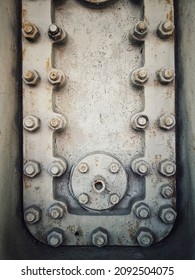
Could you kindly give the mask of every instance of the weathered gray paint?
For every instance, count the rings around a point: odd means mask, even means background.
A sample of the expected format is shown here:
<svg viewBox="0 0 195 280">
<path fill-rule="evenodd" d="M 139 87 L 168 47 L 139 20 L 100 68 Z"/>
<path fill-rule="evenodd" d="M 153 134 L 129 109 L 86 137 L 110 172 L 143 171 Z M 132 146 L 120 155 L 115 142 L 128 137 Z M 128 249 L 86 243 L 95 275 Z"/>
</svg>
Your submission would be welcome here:
<svg viewBox="0 0 195 280">
<path fill-rule="evenodd" d="M 90 248 L 90 257 L 88 248 L 74 247 L 53 249 L 34 241 L 26 229 L 22 221 L 22 202 L 20 197 L 21 191 L 21 182 L 17 170 L 19 170 L 19 135 L 17 127 L 21 125 L 18 118 L 19 109 L 19 97 L 17 84 L 18 72 L 15 48 L 10 46 L 17 46 L 16 39 L 17 30 L 18 25 L 16 17 L 17 14 L 19 19 L 19 3 L 11 0 L 0 0 L 0 17 L 3 22 L 4 29 L 0 31 L 1 39 L 0 51 L 4 67 L 0 69 L 1 76 L 0 83 L 0 92 L 9 92 L 1 94 L 0 112 L 1 116 L 1 134 L 0 157 L 2 161 L 0 172 L 0 256 L 1 259 L 120 259 L 142 259 L 195 259 L 195 243 L 194 239 L 195 227 L 194 221 L 195 211 L 195 178 L 194 174 L 195 160 L 195 126 L 193 125 L 194 117 L 195 94 L 194 85 L 194 72 L 195 58 L 193 53 L 190 53 L 193 49 L 195 34 L 195 2 L 192 0 L 187 1 L 183 0 L 179 0 L 176 4 L 177 42 L 177 68 L 178 82 L 177 91 L 178 95 L 177 102 L 178 124 L 178 154 L 177 163 L 179 167 L 178 174 L 178 218 L 175 226 L 170 236 L 159 244 L 148 248 L 127 248 L 121 247 L 99 248 Z M 14 124 L 17 119 L 17 125 Z"/>
</svg>

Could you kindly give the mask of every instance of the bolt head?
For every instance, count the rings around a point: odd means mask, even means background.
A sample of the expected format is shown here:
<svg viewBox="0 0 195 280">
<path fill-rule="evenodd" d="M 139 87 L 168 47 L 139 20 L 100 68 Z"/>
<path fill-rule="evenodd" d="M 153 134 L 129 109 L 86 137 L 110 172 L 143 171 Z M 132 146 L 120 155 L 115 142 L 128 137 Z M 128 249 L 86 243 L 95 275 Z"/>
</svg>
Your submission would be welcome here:
<svg viewBox="0 0 195 280">
<path fill-rule="evenodd" d="M 49 245 L 53 247 L 57 247 L 61 245 L 63 242 L 63 232 L 60 230 L 54 230 L 48 234 L 47 237 L 47 241 Z"/>
<path fill-rule="evenodd" d="M 89 196 L 87 194 L 83 193 L 81 195 L 80 193 L 79 199 L 79 203 L 83 204 L 87 204 L 89 201 Z"/>
<path fill-rule="evenodd" d="M 24 118 L 23 121 L 23 127 L 28 131 L 32 132 L 38 130 L 40 127 L 40 119 L 34 116 L 28 116 Z"/>
<path fill-rule="evenodd" d="M 157 33 L 160 38 L 163 39 L 169 38 L 173 33 L 174 31 L 175 26 L 174 25 L 172 21 L 168 20 L 164 21 L 162 21 L 159 25 L 157 29 Z"/>
<path fill-rule="evenodd" d="M 50 70 L 48 74 L 48 79 L 50 83 L 54 86 L 59 87 L 64 86 L 65 84 L 66 79 L 64 73 L 62 71 L 58 69 L 53 68 L 51 69 Z"/>
<path fill-rule="evenodd" d="M 163 175 L 167 177 L 169 177 L 175 175 L 176 171 L 176 167 L 175 163 L 169 160 L 164 160 L 160 162 L 159 165 L 159 172 Z"/>
<path fill-rule="evenodd" d="M 173 69 L 165 67 L 163 67 L 163 68 L 159 70 L 157 74 L 158 74 L 158 78 L 161 83 L 163 84 L 167 84 L 173 81 L 175 77 L 175 74 Z"/>
<path fill-rule="evenodd" d="M 151 245 L 153 243 L 154 239 L 152 234 L 149 229 L 148 229 L 142 228 L 144 229 L 140 229 L 137 234 L 137 240 L 140 246 L 147 247 Z"/>
<path fill-rule="evenodd" d="M 143 219 L 145 219 L 149 217 L 151 213 L 150 209 L 148 205 L 144 203 L 140 203 L 136 205 L 134 209 L 134 211 L 137 217 Z"/>
<path fill-rule="evenodd" d="M 41 216 L 41 209 L 37 206 L 34 205 L 30 207 L 25 210 L 24 215 L 24 219 L 28 224 L 32 224 L 36 223 L 40 220 Z"/>
<path fill-rule="evenodd" d="M 40 34 L 38 29 L 36 25 L 31 23 L 25 23 L 23 26 L 22 32 L 24 37 L 28 40 L 31 41 L 36 41 L 38 38 Z"/>
<path fill-rule="evenodd" d="M 115 205 L 120 201 L 120 197 L 116 194 L 111 194 L 110 197 L 110 202 L 114 205 Z"/>
<path fill-rule="evenodd" d="M 140 86 L 144 86 L 144 85 L 147 81 L 149 77 L 148 74 L 146 70 L 142 68 L 138 68 L 140 69 L 136 69 L 132 72 L 131 76 L 131 80 L 134 85 L 140 87 Z"/>
<path fill-rule="evenodd" d="M 166 114 L 162 116 L 161 116 L 159 120 L 159 127 L 163 129 L 168 130 L 172 129 L 175 125 L 176 121 L 175 122 L 175 117 L 172 115 Z"/>
<path fill-rule="evenodd" d="M 159 212 L 159 216 L 164 223 L 169 224 L 174 223 L 176 219 L 177 215 L 176 211 L 171 207 L 162 207 Z"/>
<path fill-rule="evenodd" d="M 110 166 L 110 172 L 116 174 L 114 173 L 118 173 L 120 168 L 118 164 L 116 163 L 112 163 Z"/>
<path fill-rule="evenodd" d="M 145 116 L 147 115 L 137 114 L 133 116 L 131 120 L 132 125 L 134 129 L 138 130 L 142 130 L 146 128 L 148 126 L 149 122 L 149 120 L 147 116 Z"/>
<path fill-rule="evenodd" d="M 145 176 L 146 175 L 150 172 L 150 168 L 149 164 L 145 161 L 141 159 L 137 159 L 133 161 L 131 165 L 131 167 L 133 171 L 134 172 L 139 175 L 141 176 Z"/>
<path fill-rule="evenodd" d="M 144 37 L 147 35 L 148 31 L 148 27 L 145 21 L 140 21 L 136 23 L 134 27 L 133 34 L 133 38 L 139 41 L 143 41 Z"/>
<path fill-rule="evenodd" d="M 61 159 L 62 160 L 55 161 L 50 164 L 48 168 L 48 170 L 49 174 L 53 177 L 59 177 L 63 175 L 67 169 L 67 165 L 66 161 Z"/>
<path fill-rule="evenodd" d="M 92 234 L 92 244 L 98 247 L 101 247 L 107 244 L 108 240 L 108 236 L 107 232 L 103 229 L 101 228 L 99 228 L 95 230 Z"/>
<path fill-rule="evenodd" d="M 36 86 L 38 83 L 40 79 L 40 77 L 37 71 L 33 70 L 34 71 L 29 70 L 25 72 L 24 71 L 23 80 L 26 85 L 32 86 Z"/>
<path fill-rule="evenodd" d="M 64 214 L 64 210 L 62 206 L 59 204 L 55 204 L 50 207 L 48 212 L 50 217 L 54 219 L 58 219 L 62 218 Z"/>
<path fill-rule="evenodd" d="M 87 172 L 89 169 L 89 167 L 87 163 L 80 163 L 78 169 L 80 173 L 87 173 Z"/>
<path fill-rule="evenodd" d="M 58 41 L 59 43 L 65 40 L 67 35 L 66 32 L 55 24 L 54 23 L 50 25 L 48 31 L 48 35 L 50 38 L 51 39 L 55 42 L 57 43 Z"/>
<path fill-rule="evenodd" d="M 64 129 L 66 125 L 66 120 L 64 116 L 60 115 L 61 116 L 56 116 L 51 119 L 49 123 L 49 127 L 54 131 L 60 131 Z"/>
<path fill-rule="evenodd" d="M 171 198 L 172 197 L 174 192 L 173 187 L 172 187 L 169 185 L 163 185 L 161 188 L 161 195 L 165 198 Z"/>
<path fill-rule="evenodd" d="M 40 165 L 41 164 L 36 161 L 32 160 L 28 161 L 24 166 L 24 174 L 29 177 L 33 178 L 34 177 L 38 174 L 39 174 L 41 170 Z"/>
</svg>

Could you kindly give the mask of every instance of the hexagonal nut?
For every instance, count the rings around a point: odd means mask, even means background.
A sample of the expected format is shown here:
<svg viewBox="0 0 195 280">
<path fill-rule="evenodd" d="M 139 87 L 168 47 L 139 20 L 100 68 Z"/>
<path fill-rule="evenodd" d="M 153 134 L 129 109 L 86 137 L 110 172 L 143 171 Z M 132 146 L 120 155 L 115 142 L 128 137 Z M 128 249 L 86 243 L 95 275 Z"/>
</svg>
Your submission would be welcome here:
<svg viewBox="0 0 195 280">
<path fill-rule="evenodd" d="M 41 218 L 41 210 L 38 206 L 32 205 L 32 206 L 26 209 L 24 213 L 24 218 L 25 222 L 27 222 L 29 224 L 33 224 L 38 222 Z"/>
<path fill-rule="evenodd" d="M 80 204 L 87 204 L 89 202 L 89 198 L 88 194 L 84 193 L 82 193 L 79 195 L 79 199 L 78 200 Z"/>
<path fill-rule="evenodd" d="M 176 211 L 171 207 L 167 206 L 163 207 L 162 206 L 159 212 L 159 216 L 163 222 L 167 224 L 171 224 L 175 222 L 177 215 Z"/>
<path fill-rule="evenodd" d="M 31 115 L 32 116 L 28 116 L 23 119 L 23 127 L 28 131 L 32 132 L 38 130 L 40 127 L 40 119 L 36 117 Z"/>
<path fill-rule="evenodd" d="M 171 198 L 173 196 L 174 192 L 174 191 L 173 187 L 167 184 L 163 185 L 161 187 L 161 195 L 165 198 Z"/>
<path fill-rule="evenodd" d="M 23 170 L 25 175 L 32 178 L 34 177 L 41 172 L 41 170 L 40 163 L 36 161 L 32 160 L 30 160 L 24 165 L 24 169 Z"/>
<path fill-rule="evenodd" d="M 55 229 L 47 235 L 47 241 L 49 245 L 53 247 L 57 247 L 61 245 L 62 244 L 64 240 L 63 231 L 59 229 Z"/>
<path fill-rule="evenodd" d="M 150 209 L 148 205 L 144 203 L 138 203 L 138 204 L 134 206 L 134 211 L 137 217 L 141 219 L 145 219 L 149 217 L 151 213 Z"/>
<path fill-rule="evenodd" d="M 143 114 L 136 114 L 131 118 L 131 122 L 132 126 L 135 130 L 141 130 L 145 129 L 148 125 L 149 124 L 149 120 L 147 116 Z"/>
<path fill-rule="evenodd" d="M 99 228 L 95 230 L 92 234 L 92 244 L 98 247 L 101 247 L 107 244 L 108 240 L 108 236 L 107 231 L 101 228 Z"/>
<path fill-rule="evenodd" d="M 144 86 L 144 85 L 147 81 L 149 78 L 148 74 L 146 70 L 142 68 L 138 68 L 140 69 L 136 69 L 132 72 L 131 76 L 131 80 L 133 84 L 134 85 L 140 87 Z"/>
<path fill-rule="evenodd" d="M 49 81 L 53 86 L 60 87 L 64 85 L 65 85 L 65 83 L 66 79 L 64 74 L 61 70 L 53 68 L 51 69 L 50 70 L 48 74 L 48 79 Z"/>
<path fill-rule="evenodd" d="M 49 209 L 48 213 L 51 218 L 56 220 L 62 218 L 64 214 L 64 208 L 58 203 L 54 204 L 49 208 Z"/>
<path fill-rule="evenodd" d="M 140 246 L 147 247 L 151 245 L 152 245 L 152 244 L 154 240 L 154 239 L 153 235 L 149 229 L 145 228 L 140 228 L 136 236 L 137 238 L 137 240 Z"/>
<path fill-rule="evenodd" d="M 175 77 L 175 74 L 173 69 L 172 68 L 164 67 L 158 71 L 157 72 L 158 80 L 159 78 L 160 83 L 165 84 L 167 84 L 173 81 Z"/>
<path fill-rule="evenodd" d="M 134 159 L 131 165 L 132 171 L 137 174 L 141 176 L 145 176 L 145 175 L 149 174 L 150 170 L 150 168 L 149 164 L 145 161 L 141 159 L 136 159 L 135 161 Z"/>
<path fill-rule="evenodd" d="M 160 117 L 159 122 L 159 127 L 163 129 L 168 130 L 172 129 L 175 125 L 176 121 L 175 122 L 175 117 L 173 115 L 165 114 L 164 115 Z"/>
<path fill-rule="evenodd" d="M 63 175 L 67 169 L 67 165 L 66 161 L 61 159 L 62 160 L 57 160 L 53 162 L 49 165 L 48 170 L 49 174 L 53 177 L 59 177 Z"/>
<path fill-rule="evenodd" d="M 48 35 L 50 38 L 51 39 L 55 42 L 58 43 L 56 42 L 60 43 L 58 42 L 64 42 L 66 38 L 67 34 L 66 31 L 61 28 L 54 23 L 50 25 L 48 31 Z"/>
<path fill-rule="evenodd" d="M 66 125 L 66 121 L 65 117 L 61 115 L 58 115 L 54 117 L 50 120 L 49 125 L 49 127 L 54 131 L 60 131 L 64 129 Z"/>
<path fill-rule="evenodd" d="M 24 23 L 22 31 L 23 35 L 27 40 L 32 41 L 36 41 L 40 35 L 39 30 L 36 25 L 28 22 L 27 22 L 25 23 Z"/>
<path fill-rule="evenodd" d="M 163 39 L 169 38 L 173 33 L 175 28 L 175 27 L 172 21 L 168 20 L 164 21 L 162 21 L 159 25 L 157 29 L 157 33 L 160 38 Z"/>
<path fill-rule="evenodd" d="M 38 83 L 40 79 L 40 77 L 37 71 L 35 70 L 29 70 L 25 72 L 23 76 L 23 80 L 26 85 L 32 86 L 36 86 Z"/>
<path fill-rule="evenodd" d="M 134 27 L 132 36 L 134 40 L 135 39 L 137 41 L 145 41 L 143 40 L 146 35 L 147 35 L 148 31 L 148 27 L 146 22 L 144 21 L 140 21 L 136 23 Z"/>
<path fill-rule="evenodd" d="M 176 171 L 176 164 L 173 162 L 167 159 L 164 160 L 159 163 L 159 172 L 163 175 L 167 177 L 169 177 L 175 175 Z"/>
</svg>

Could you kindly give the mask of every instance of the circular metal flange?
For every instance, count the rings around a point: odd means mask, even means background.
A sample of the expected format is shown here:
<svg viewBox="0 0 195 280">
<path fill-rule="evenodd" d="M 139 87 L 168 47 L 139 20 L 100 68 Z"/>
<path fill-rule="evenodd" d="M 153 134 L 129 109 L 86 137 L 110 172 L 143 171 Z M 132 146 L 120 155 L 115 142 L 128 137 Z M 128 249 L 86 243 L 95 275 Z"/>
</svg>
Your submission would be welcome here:
<svg viewBox="0 0 195 280">
<path fill-rule="evenodd" d="M 99 211 L 108 209 L 119 203 L 125 194 L 127 187 L 127 176 L 125 170 L 120 162 L 115 158 L 107 154 L 100 153 L 96 153 L 87 156 L 81 160 L 74 166 L 72 170 L 70 184 L 71 192 L 73 195 L 83 207 L 89 209 Z M 86 172 L 81 172 L 81 167 L 84 163 L 88 167 Z M 111 167 L 113 166 L 117 166 L 114 173 Z M 80 199 L 84 197 L 88 199 Z M 117 196 L 117 199 L 112 199 Z"/>
</svg>

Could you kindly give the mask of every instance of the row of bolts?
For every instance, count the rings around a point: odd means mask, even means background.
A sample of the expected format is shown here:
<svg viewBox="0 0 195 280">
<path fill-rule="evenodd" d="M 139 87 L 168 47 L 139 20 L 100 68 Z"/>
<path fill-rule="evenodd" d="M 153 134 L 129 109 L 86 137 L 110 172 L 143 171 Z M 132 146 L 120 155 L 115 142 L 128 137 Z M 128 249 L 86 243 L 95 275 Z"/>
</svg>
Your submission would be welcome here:
<svg viewBox="0 0 195 280">
<path fill-rule="evenodd" d="M 138 42 L 142 42 L 149 31 L 146 22 L 140 20 L 134 27 L 133 33 L 131 34 L 133 39 Z M 168 20 L 160 23 L 157 29 L 157 33 L 161 39 L 165 39 L 171 36 L 174 30 L 174 26 L 172 22 Z M 146 70 L 142 69 L 137 69 L 132 73 L 131 78 L 132 82 L 137 86 L 143 86 L 149 78 Z M 40 34 L 38 29 L 34 24 L 26 23 L 23 28 L 23 34 L 26 39 L 30 41 L 36 41 Z M 49 28 L 48 33 L 49 37 L 55 42 L 62 42 L 66 37 L 66 32 L 59 28 L 56 24 L 52 24 Z M 65 82 L 65 76 L 62 71 L 55 69 L 51 69 L 48 76 L 50 83 L 55 86 L 62 86 Z M 136 239 L 141 246 L 148 246 L 152 244 L 153 240 L 153 235 L 148 229 L 140 229 Z M 38 222 L 40 219 L 40 209 L 36 206 L 32 206 L 25 211 L 25 221 L 31 224 Z M 66 170 L 66 164 L 61 161 L 56 161 L 51 164 L 48 170 L 52 176 L 57 177 L 61 176 Z M 159 217 L 166 223 L 173 223 L 176 217 L 176 213 L 173 208 L 169 207 L 160 210 Z M 175 163 L 165 160 L 159 164 L 159 172 L 164 175 L 171 176 L 175 173 Z M 32 177 L 36 176 L 40 171 L 40 164 L 34 161 L 30 161 L 25 164 L 24 171 L 25 175 Z M 174 71 L 169 68 L 162 68 L 158 73 L 158 78 L 161 83 L 170 83 L 174 78 Z M 134 172 L 142 176 L 149 173 L 149 166 L 144 160 L 138 160 L 131 166 Z M 23 75 L 24 82 L 30 86 L 35 86 L 41 78 L 35 69 L 34 71 L 28 71 Z M 60 245 L 63 241 L 63 236 L 58 229 L 48 234 L 47 240 L 50 245 L 56 247 Z M 40 120 L 34 116 L 30 116 L 25 118 L 23 123 L 25 128 L 30 131 L 35 131 L 40 125 Z M 107 233 L 100 231 L 92 235 L 92 243 L 97 246 L 101 247 L 107 243 Z M 133 123 L 133 127 L 136 129 L 141 129 L 146 128 L 148 121 L 147 116 L 141 115 L 135 115 Z M 137 216 L 144 219 L 150 215 L 150 208 L 145 204 L 142 203 L 135 207 L 134 211 Z M 167 115 L 160 118 L 159 123 L 161 128 L 167 129 L 171 129 L 175 124 L 174 116 Z M 62 218 L 64 210 L 61 206 L 56 204 L 50 207 L 49 213 L 50 217 L 57 219 Z M 51 120 L 49 126 L 54 130 L 58 130 L 64 128 L 66 123 L 64 119 L 59 117 Z M 173 195 L 173 188 L 169 185 L 163 185 L 161 191 L 162 196 L 168 198 Z M 80 165 L 80 173 L 85 173 L 88 167 L 83 169 L 83 164 Z M 80 203 L 87 203 L 89 199 L 83 199 L 83 194 L 81 195 Z M 112 167 L 110 169 L 112 173 Z"/>
</svg>

